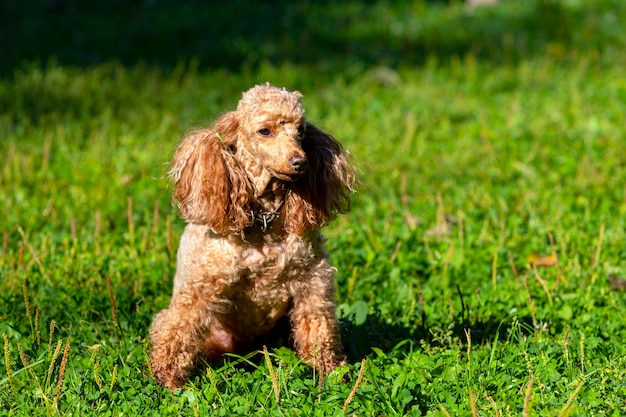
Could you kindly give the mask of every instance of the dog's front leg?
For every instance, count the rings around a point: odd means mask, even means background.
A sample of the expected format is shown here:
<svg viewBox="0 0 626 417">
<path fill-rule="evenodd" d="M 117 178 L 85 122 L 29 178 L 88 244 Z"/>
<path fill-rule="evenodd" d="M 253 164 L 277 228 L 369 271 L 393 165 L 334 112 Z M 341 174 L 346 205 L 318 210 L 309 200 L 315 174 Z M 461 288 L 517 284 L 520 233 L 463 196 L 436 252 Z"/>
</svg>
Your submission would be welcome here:
<svg viewBox="0 0 626 417">
<path fill-rule="evenodd" d="M 335 302 L 334 287 L 332 283 L 332 270 L 324 260 L 321 267 L 314 270 L 312 276 L 293 285 L 292 289 L 293 307 L 290 313 L 295 349 L 300 358 L 324 374 L 339 366 L 347 363 L 343 350 L 337 321 L 335 317 Z"/>
<path fill-rule="evenodd" d="M 171 390 L 182 387 L 189 376 L 200 360 L 217 358 L 226 351 L 231 351 L 234 347 L 234 340 L 229 332 L 224 329 L 216 318 L 215 313 L 208 307 L 212 305 L 208 300 L 200 298 L 198 293 L 188 292 L 182 290 L 174 297 L 168 309 L 162 310 L 155 318 L 150 331 L 152 350 L 150 358 L 153 372 L 158 383 L 165 386 Z"/>
</svg>

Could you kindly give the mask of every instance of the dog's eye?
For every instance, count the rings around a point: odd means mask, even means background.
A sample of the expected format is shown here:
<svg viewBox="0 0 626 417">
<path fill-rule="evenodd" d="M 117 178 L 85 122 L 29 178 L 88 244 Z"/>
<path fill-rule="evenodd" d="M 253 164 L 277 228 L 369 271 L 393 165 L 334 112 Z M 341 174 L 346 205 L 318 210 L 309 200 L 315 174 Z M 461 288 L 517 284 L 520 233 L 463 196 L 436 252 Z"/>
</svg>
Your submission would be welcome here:
<svg viewBox="0 0 626 417">
<path fill-rule="evenodd" d="M 262 136 L 269 136 L 271 135 L 271 131 L 267 128 L 263 128 L 258 131 L 258 133 Z"/>
<path fill-rule="evenodd" d="M 305 131 L 305 127 L 304 125 L 300 125 L 298 128 L 298 137 L 303 140 Z"/>
</svg>

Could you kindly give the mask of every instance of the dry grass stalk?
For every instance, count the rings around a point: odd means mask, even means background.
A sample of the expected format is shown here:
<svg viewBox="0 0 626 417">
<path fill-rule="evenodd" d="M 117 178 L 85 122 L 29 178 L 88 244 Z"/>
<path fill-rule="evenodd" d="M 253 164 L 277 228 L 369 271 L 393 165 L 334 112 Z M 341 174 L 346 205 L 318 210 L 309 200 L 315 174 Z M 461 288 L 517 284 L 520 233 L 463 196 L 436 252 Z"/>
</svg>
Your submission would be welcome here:
<svg viewBox="0 0 626 417">
<path fill-rule="evenodd" d="M 522 415 L 524 417 L 530 417 L 531 415 L 532 390 L 534 382 L 534 378 L 530 378 L 525 393 L 523 406 Z"/>
<path fill-rule="evenodd" d="M 581 371 L 584 375 L 585 371 L 585 350 L 584 346 L 585 342 L 585 334 L 581 334 L 580 347 L 580 357 Z"/>
<path fill-rule="evenodd" d="M 569 335 L 570 329 L 569 325 L 570 324 L 566 325 L 565 333 L 563 341 L 564 352 L 566 361 L 566 363 L 569 363 Z"/>
<path fill-rule="evenodd" d="M 549 304 L 552 305 L 552 296 L 548 288 L 546 281 L 541 278 L 537 269 L 536 265 L 533 265 L 532 269 L 538 282 L 540 283 L 548 299 Z"/>
<path fill-rule="evenodd" d="M 495 411 L 495 414 L 493 414 L 497 417 L 502 417 L 502 412 L 495 401 L 491 396 L 487 396 L 487 398 L 490 403 L 492 407 Z"/>
<path fill-rule="evenodd" d="M 46 173 L 49 169 L 51 153 L 52 144 L 52 140 L 48 139 L 46 139 L 43 145 L 43 149 L 41 167 L 41 171 Z"/>
<path fill-rule="evenodd" d="M 69 358 L 69 354 L 71 345 L 71 341 L 68 339 L 66 343 L 59 369 L 59 378 L 57 384 L 57 392 L 55 400 L 55 404 L 57 404 L 61 394 L 66 370 L 67 363 Z"/>
<path fill-rule="evenodd" d="M 366 359 L 364 358 L 361 363 L 361 364 L 358 376 L 352 389 L 345 401 L 342 410 L 344 413 L 356 394 L 361 383 L 362 382 L 366 366 Z"/>
<path fill-rule="evenodd" d="M 18 342 L 18 351 L 23 365 L 27 369 L 31 376 L 34 381 L 35 381 L 43 399 L 48 406 L 48 400 L 41 385 L 37 376 L 31 367 L 27 356 L 23 350 L 22 345 Z"/>
<path fill-rule="evenodd" d="M 63 343 L 62 339 L 60 339 L 57 344 L 56 348 L 53 353 L 51 358 L 50 363 L 47 374 L 47 375 L 45 384 L 46 390 L 49 386 L 56 361 L 60 353 Z"/>
<path fill-rule="evenodd" d="M 33 258 L 38 266 L 41 273 L 44 278 L 49 285 L 52 286 L 52 283 L 47 273 L 46 272 L 40 257 L 32 246 L 29 242 L 23 229 L 18 225 L 18 231 L 21 235 L 23 244 L 27 247 Z"/>
<path fill-rule="evenodd" d="M 471 337 L 471 329 L 469 329 L 465 328 L 464 331 L 466 337 L 467 343 L 467 350 L 466 352 L 469 364 L 471 365 L 472 361 L 471 354 L 471 344 L 472 346 Z"/>
<path fill-rule="evenodd" d="M 215 376 L 212 369 L 209 367 L 206 368 L 206 373 L 209 379 L 210 383 L 216 394 L 219 402 L 223 405 L 223 400 L 222 398 L 216 382 Z"/>
<path fill-rule="evenodd" d="M 33 328 L 32 313 L 31 311 L 29 299 L 28 288 L 26 279 L 25 278 L 22 282 L 22 287 L 24 302 L 25 304 L 26 314 L 29 320 L 31 327 L 31 331 Z"/>
<path fill-rule="evenodd" d="M 19 341 L 17 345 L 20 358 L 24 367 L 29 367 L 29 362 L 28 358 L 25 353 L 21 344 Z"/>
<path fill-rule="evenodd" d="M 469 391 L 470 403 L 472 415 L 474 417 L 478 417 L 478 413 L 477 400 L 476 395 L 472 387 L 469 387 Z"/>
<path fill-rule="evenodd" d="M 13 374 L 11 365 L 10 354 L 9 342 L 8 337 L 6 333 L 3 334 L 4 346 L 5 366 L 7 374 L 7 378 L 11 392 L 15 397 L 15 390 L 13 382 Z"/>
<path fill-rule="evenodd" d="M 117 339 L 118 338 L 119 338 L 118 332 L 117 317 L 117 313 L 115 297 L 113 292 L 112 285 L 109 275 L 107 273 L 106 278 L 107 287 L 108 291 L 108 295 L 111 302 L 111 311 L 114 331 Z"/>
<path fill-rule="evenodd" d="M 134 242 L 134 231 L 133 210 L 133 202 L 131 197 L 129 196 L 127 199 L 127 215 L 128 229 L 131 242 L 135 243 Z"/>
<path fill-rule="evenodd" d="M 556 261 L 556 265 L 558 273 L 557 272 L 557 277 L 553 285 L 552 293 L 555 295 L 561 280 L 563 279 L 563 274 L 560 262 L 556 251 L 553 237 L 551 233 L 548 233 L 548 237 L 550 242 L 551 250 L 554 255 Z"/>
<path fill-rule="evenodd" d="M 573 410 L 572 404 L 574 400 L 582 388 L 585 382 L 581 380 L 578 384 L 577 386 L 568 399 L 568 400 L 563 408 L 558 415 L 558 417 L 568 417 L 571 413 Z"/>
<path fill-rule="evenodd" d="M 36 308 L 35 319 L 35 334 L 37 346 L 39 349 L 41 346 L 41 341 L 40 320 L 40 316 L 41 312 L 40 308 Z"/>
<path fill-rule="evenodd" d="M 159 214 L 160 209 L 159 200 L 156 200 L 154 205 L 153 212 L 153 217 L 151 231 L 154 234 L 157 230 L 159 219 Z"/>
<path fill-rule="evenodd" d="M 272 383 L 272 386 L 276 403 L 278 404 L 280 399 L 279 395 L 278 378 L 275 372 L 274 373 L 274 368 L 270 358 L 269 353 L 266 346 L 263 346 L 263 351 L 265 359 L 269 372 Z"/>
<path fill-rule="evenodd" d="M 97 361 L 94 364 L 93 369 L 93 373 L 94 379 L 100 391 L 102 391 L 103 387 L 102 381 L 100 375 L 100 363 L 101 362 Z"/>
<path fill-rule="evenodd" d="M 442 273 L 443 277 L 447 280 L 448 278 L 447 273 L 450 261 L 452 257 L 454 250 L 455 246 L 455 242 L 453 241 L 452 241 L 448 250 L 445 256 L 443 264 L 443 268 Z"/>
<path fill-rule="evenodd" d="M 527 275 L 525 275 L 522 281 L 524 287 L 528 298 L 529 305 L 531 316 L 533 322 L 533 326 L 536 330 L 538 327 L 538 322 L 536 318 L 536 313 L 535 304 L 532 298 L 527 282 Z"/>
<path fill-rule="evenodd" d="M 112 374 L 111 381 L 109 389 L 109 391 L 112 391 L 117 379 L 118 369 L 118 365 L 114 365 L 113 371 Z"/>
<path fill-rule="evenodd" d="M 49 347 L 52 346 L 52 342 L 54 333 L 54 330 L 56 326 L 56 322 L 53 318 L 50 323 L 49 330 Z"/>
<path fill-rule="evenodd" d="M 509 250 L 508 255 L 509 261 L 513 274 L 517 281 L 518 280 L 519 280 L 518 276 L 518 272 L 513 260 L 513 256 L 511 252 Z"/>
<path fill-rule="evenodd" d="M 439 403 L 439 408 L 442 413 L 447 417 L 451 417 L 450 413 L 449 412 L 443 405 L 444 404 Z"/>
<path fill-rule="evenodd" d="M 78 225 L 77 224 L 77 220 L 75 217 L 71 217 L 70 222 L 70 234 L 74 243 L 76 243 L 77 239 L 78 239 L 77 232 Z"/>
<path fill-rule="evenodd" d="M 402 241 L 398 239 L 395 246 L 394 250 L 390 258 L 390 262 L 391 264 L 395 264 L 396 259 L 399 253 L 402 246 Z"/>
<path fill-rule="evenodd" d="M 142 350 L 144 355 L 148 369 L 149 374 L 150 376 L 154 376 L 154 374 L 151 361 L 150 360 L 150 355 L 147 349 L 147 347 L 145 344 L 142 346 Z"/>
<path fill-rule="evenodd" d="M 404 216 L 406 222 L 408 226 L 410 231 L 414 231 L 420 221 L 411 211 L 409 205 L 410 198 L 407 192 L 407 176 L 405 172 L 401 178 L 401 200 L 403 208 Z"/>
</svg>

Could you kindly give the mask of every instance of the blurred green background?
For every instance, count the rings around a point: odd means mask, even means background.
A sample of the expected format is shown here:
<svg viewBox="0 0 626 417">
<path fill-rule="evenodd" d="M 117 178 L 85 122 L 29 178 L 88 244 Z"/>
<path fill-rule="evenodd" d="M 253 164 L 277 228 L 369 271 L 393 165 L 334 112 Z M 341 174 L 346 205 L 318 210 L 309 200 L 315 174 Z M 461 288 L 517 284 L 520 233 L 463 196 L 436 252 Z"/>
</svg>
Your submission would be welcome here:
<svg viewBox="0 0 626 417">
<path fill-rule="evenodd" d="M 170 69 L 182 62 L 196 61 L 204 68 L 240 70 L 264 63 L 279 65 L 286 63 L 300 64 L 326 70 L 338 71 L 356 63 L 366 66 L 422 65 L 429 59 L 447 60 L 453 57 L 469 54 L 496 64 L 517 61 L 545 54 L 567 55 L 573 49 L 581 52 L 620 53 L 624 46 L 622 32 L 624 13 L 620 0 L 585 1 L 581 0 L 536 0 L 520 1 L 502 0 L 498 6 L 470 8 L 461 1 L 280 1 L 120 0 L 94 0 L 89 2 L 76 0 L 3 0 L 0 4 L 1 73 L 6 75 L 25 62 L 37 61 L 45 64 L 53 56 L 62 65 L 86 66 L 114 60 L 126 65 L 143 64 Z"/>
</svg>

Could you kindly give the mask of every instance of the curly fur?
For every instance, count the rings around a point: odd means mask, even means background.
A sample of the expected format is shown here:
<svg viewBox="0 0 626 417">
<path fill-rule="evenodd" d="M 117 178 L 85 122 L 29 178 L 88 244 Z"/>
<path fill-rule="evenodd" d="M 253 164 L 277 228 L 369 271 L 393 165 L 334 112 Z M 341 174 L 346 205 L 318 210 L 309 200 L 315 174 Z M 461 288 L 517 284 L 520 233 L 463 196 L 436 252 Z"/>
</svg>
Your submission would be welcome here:
<svg viewBox="0 0 626 417">
<path fill-rule="evenodd" d="M 240 352 L 261 336 L 270 331 L 283 316 L 289 317 L 294 348 L 298 356 L 324 374 L 345 362 L 335 316 L 334 289 L 332 279 L 334 268 L 329 264 L 319 229 L 340 213 L 348 211 L 354 176 L 343 147 L 331 136 L 305 120 L 301 94 L 265 84 L 255 87 L 244 93 L 235 111 L 224 114 L 209 128 L 193 131 L 184 138 L 175 153 L 168 176 L 174 184 L 173 196 L 187 225 L 181 238 L 172 298 L 169 307 L 157 314 L 150 331 L 152 368 L 158 383 L 172 389 L 182 387 L 189 376 L 203 362 L 218 358 L 226 352 Z"/>
</svg>

